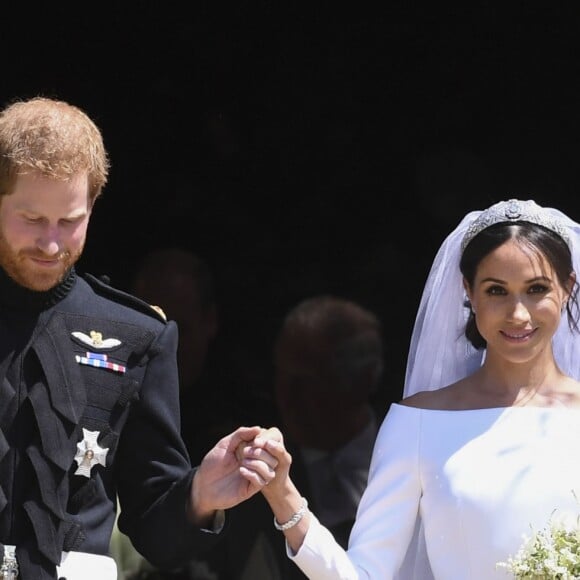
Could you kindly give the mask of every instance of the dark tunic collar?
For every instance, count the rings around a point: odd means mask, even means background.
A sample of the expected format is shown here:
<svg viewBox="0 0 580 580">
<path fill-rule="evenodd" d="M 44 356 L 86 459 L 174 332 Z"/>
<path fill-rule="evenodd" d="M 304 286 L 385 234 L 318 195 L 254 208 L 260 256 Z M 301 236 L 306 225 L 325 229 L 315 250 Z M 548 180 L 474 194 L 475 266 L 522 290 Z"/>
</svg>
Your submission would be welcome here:
<svg viewBox="0 0 580 580">
<path fill-rule="evenodd" d="M 34 291 L 20 285 L 10 278 L 2 268 L 0 268 L 0 305 L 15 310 L 33 312 L 39 312 L 47 309 L 53 306 L 66 297 L 74 285 L 77 276 L 73 266 L 60 284 L 47 291 Z"/>
</svg>

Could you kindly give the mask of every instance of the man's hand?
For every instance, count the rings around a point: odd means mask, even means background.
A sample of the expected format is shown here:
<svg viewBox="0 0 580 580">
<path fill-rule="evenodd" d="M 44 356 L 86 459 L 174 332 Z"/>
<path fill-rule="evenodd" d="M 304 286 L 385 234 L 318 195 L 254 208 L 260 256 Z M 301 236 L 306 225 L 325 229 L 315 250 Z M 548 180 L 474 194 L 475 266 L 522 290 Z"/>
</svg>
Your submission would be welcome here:
<svg viewBox="0 0 580 580">
<path fill-rule="evenodd" d="M 279 430 L 266 430 L 258 426 L 252 427 L 241 427 L 220 440 L 206 455 L 197 470 L 192 483 L 189 518 L 197 525 L 203 526 L 212 520 L 216 510 L 230 508 L 244 501 L 259 491 L 274 478 L 277 459 L 262 448 L 268 440 L 262 434 L 268 433 L 268 437 L 276 437 L 275 431 L 281 437 Z"/>
</svg>

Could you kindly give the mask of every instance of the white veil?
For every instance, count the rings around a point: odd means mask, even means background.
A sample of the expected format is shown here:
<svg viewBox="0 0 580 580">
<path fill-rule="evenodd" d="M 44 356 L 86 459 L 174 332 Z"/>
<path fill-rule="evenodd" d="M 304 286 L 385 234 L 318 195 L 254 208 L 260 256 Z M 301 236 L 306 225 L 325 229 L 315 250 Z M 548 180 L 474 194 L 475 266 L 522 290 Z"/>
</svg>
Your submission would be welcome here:
<svg viewBox="0 0 580 580">
<path fill-rule="evenodd" d="M 466 297 L 459 268 L 462 240 L 468 228 L 483 212 L 473 211 L 466 215 L 455 229 L 446 238 L 437 253 L 426 282 L 418 310 L 412 334 L 405 377 L 404 396 L 408 396 L 422 390 L 435 390 L 452 383 L 475 371 L 483 361 L 484 351 L 475 349 L 466 338 L 464 333 L 469 311 L 464 305 Z M 554 355 L 562 371 L 580 381 L 580 332 L 573 332 L 569 326 L 567 316 L 563 316 L 553 340 Z M 433 578 L 429 567 L 422 527 L 419 521 L 405 561 L 398 577 L 405 580 L 428 580 Z M 542 208 L 543 214 L 557 220 L 567 228 L 574 269 L 580 280 L 580 226 L 559 210 L 552 208 Z"/>
</svg>

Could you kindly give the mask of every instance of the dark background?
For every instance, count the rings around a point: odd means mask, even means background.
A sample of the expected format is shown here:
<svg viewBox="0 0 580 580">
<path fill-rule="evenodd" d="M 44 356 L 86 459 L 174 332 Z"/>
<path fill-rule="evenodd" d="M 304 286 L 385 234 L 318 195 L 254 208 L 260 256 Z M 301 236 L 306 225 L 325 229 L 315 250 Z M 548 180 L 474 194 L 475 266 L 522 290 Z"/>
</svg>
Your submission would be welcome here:
<svg viewBox="0 0 580 580">
<path fill-rule="evenodd" d="M 112 164 L 109 184 L 96 206 L 81 270 L 109 275 L 113 284 L 125 289 L 136 260 L 148 248 L 173 244 L 188 246 L 206 259 L 215 273 L 222 313 L 222 330 L 240 350 L 257 383 L 267 383 L 271 341 L 284 313 L 301 298 L 327 291 L 351 298 L 375 311 L 383 322 L 387 348 L 388 383 L 385 398 L 396 398 L 401 388 L 407 346 L 423 282 L 438 245 L 466 212 L 509 197 L 532 198 L 544 205 L 554 205 L 579 218 L 578 7 L 573 3 L 500 3 L 475 1 L 450 3 L 387 2 L 381 7 L 319 3 L 285 5 L 263 2 L 218 3 L 91 2 L 2 5 L 0 102 L 41 94 L 63 98 L 86 109 L 103 131 Z"/>
</svg>

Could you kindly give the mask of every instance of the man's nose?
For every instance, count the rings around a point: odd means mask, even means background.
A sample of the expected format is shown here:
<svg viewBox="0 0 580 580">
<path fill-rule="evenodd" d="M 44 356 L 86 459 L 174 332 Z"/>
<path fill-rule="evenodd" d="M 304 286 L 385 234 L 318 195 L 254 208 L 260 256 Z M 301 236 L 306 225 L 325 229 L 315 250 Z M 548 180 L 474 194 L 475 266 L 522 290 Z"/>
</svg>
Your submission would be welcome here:
<svg viewBox="0 0 580 580">
<path fill-rule="evenodd" d="M 57 227 L 46 226 L 38 238 L 36 242 L 37 247 L 45 254 L 49 256 L 56 256 L 60 251 L 60 234 Z"/>
</svg>

